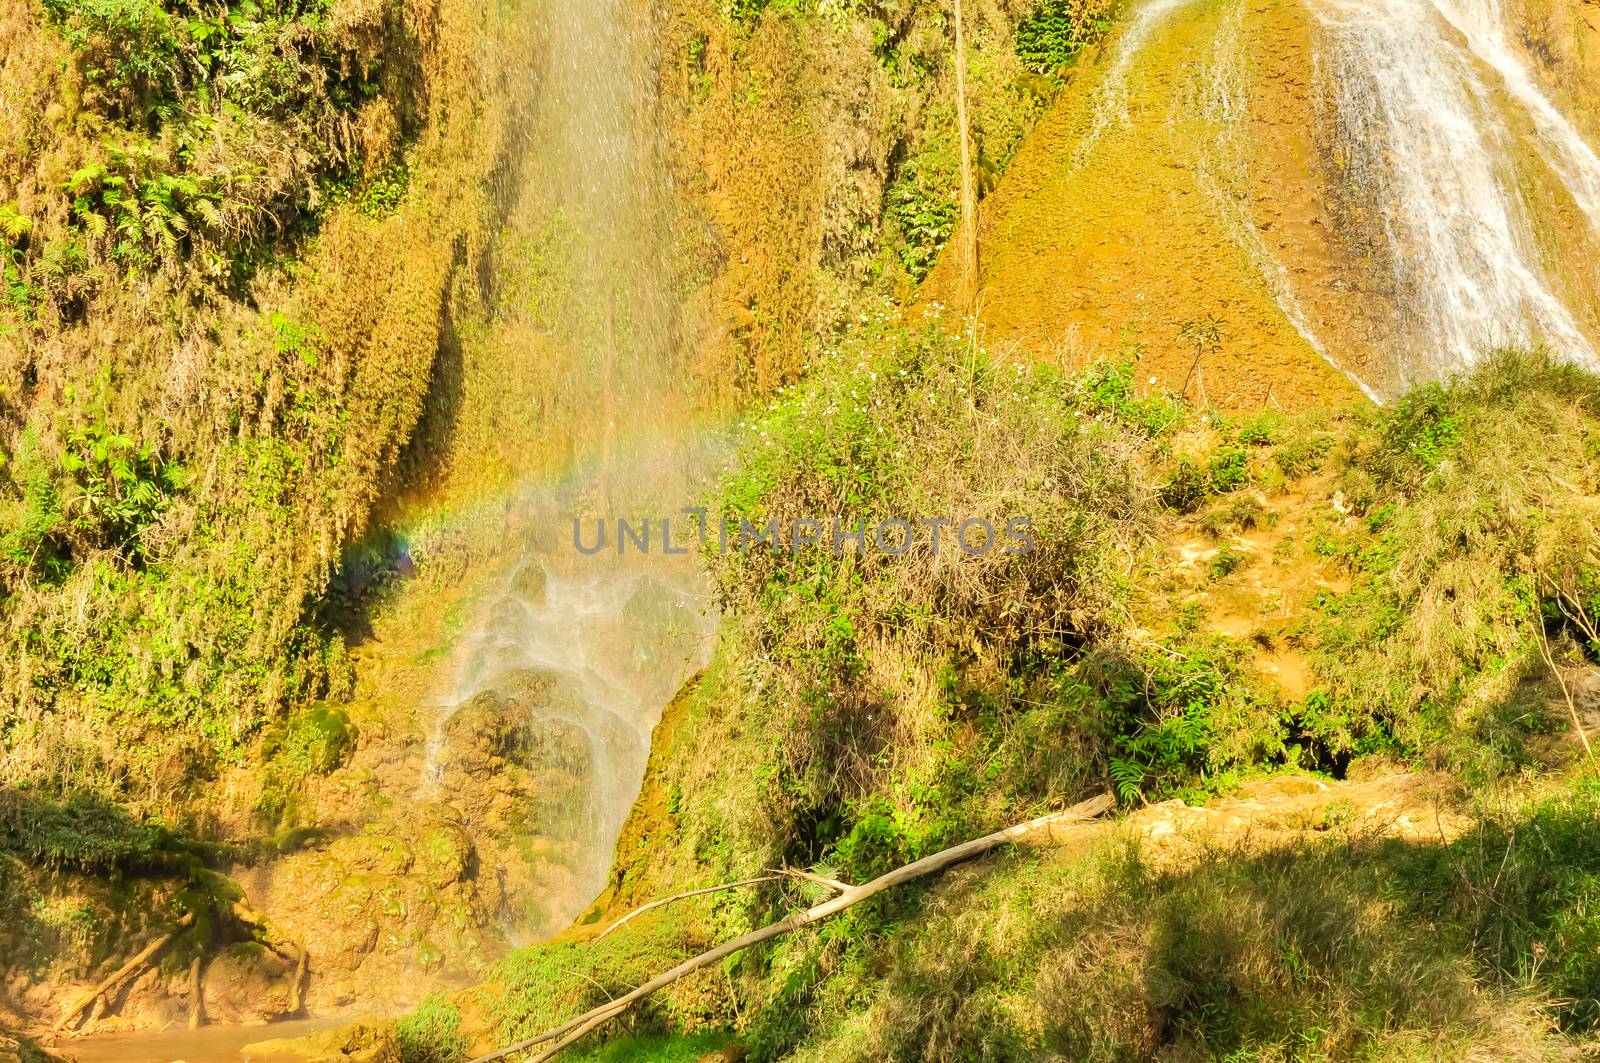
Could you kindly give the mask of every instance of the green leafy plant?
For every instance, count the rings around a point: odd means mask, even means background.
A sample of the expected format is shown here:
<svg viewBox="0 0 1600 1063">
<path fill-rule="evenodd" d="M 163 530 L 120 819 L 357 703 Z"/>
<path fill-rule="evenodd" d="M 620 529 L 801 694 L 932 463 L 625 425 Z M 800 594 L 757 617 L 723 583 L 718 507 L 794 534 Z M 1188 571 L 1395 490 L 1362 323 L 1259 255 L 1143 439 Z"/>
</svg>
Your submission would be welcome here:
<svg viewBox="0 0 1600 1063">
<path fill-rule="evenodd" d="M 74 528 L 124 549 L 133 558 L 145 554 L 140 537 L 168 506 L 172 494 L 183 489 L 187 480 L 181 464 L 164 458 L 153 444 L 141 444 L 127 436 L 111 431 L 102 421 L 70 430 L 60 465 L 73 485 L 63 499 L 62 512 Z"/>
<path fill-rule="evenodd" d="M 467 1039 L 460 1029 L 461 1019 L 460 1012 L 440 995 L 434 994 L 425 999 L 414 1012 L 398 1020 L 395 1029 L 401 1063 L 458 1063 L 466 1057 Z"/>
<path fill-rule="evenodd" d="M 940 156 L 909 160 L 902 168 L 888 194 L 890 215 L 898 224 L 903 242 L 900 251 L 901 263 L 916 281 L 921 281 L 932 268 L 941 250 L 954 231 L 958 216 L 949 161 Z"/>
<path fill-rule="evenodd" d="M 1039 0 L 1018 24 L 1015 37 L 1016 52 L 1027 68 L 1037 74 L 1057 76 L 1075 63 L 1084 49 L 1102 39 L 1111 27 L 1117 4 L 1106 0 Z"/>
<path fill-rule="evenodd" d="M 1249 553 L 1230 546 L 1222 546 L 1213 556 L 1208 567 L 1212 580 L 1222 580 L 1244 566 L 1250 558 Z"/>
<path fill-rule="evenodd" d="M 121 106 L 130 107 L 145 99 L 169 97 L 178 85 L 181 28 L 160 4 L 149 0 L 45 0 L 44 7 L 69 42 L 82 54 L 89 78 L 115 97 Z"/>
<path fill-rule="evenodd" d="M 1198 390 L 1202 406 L 1205 401 L 1202 361 L 1207 355 L 1214 355 L 1222 349 L 1224 320 L 1216 315 L 1208 315 L 1203 318 L 1184 321 L 1178 327 L 1179 340 L 1189 345 L 1196 353 L 1187 373 L 1180 393 L 1187 396 L 1191 382 L 1198 381 Z"/>
</svg>

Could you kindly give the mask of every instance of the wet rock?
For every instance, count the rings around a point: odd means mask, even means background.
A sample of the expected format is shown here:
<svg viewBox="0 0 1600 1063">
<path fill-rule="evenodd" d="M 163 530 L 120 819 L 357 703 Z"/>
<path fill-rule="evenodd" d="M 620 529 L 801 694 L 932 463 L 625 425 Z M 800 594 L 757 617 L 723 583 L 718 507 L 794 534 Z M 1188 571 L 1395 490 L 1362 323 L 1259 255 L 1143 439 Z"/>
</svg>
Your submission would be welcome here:
<svg viewBox="0 0 1600 1063">
<path fill-rule="evenodd" d="M 443 724 L 438 760 L 443 773 L 458 771 L 473 774 L 497 769 L 502 760 L 515 760 L 526 748 L 528 715 L 522 705 L 496 691 L 480 692 L 458 708 Z"/>
<path fill-rule="evenodd" d="M 656 577 L 647 576 L 641 579 L 623 607 L 622 623 L 627 651 L 626 666 L 639 680 L 651 685 L 666 680 L 669 687 L 675 688 L 685 669 L 684 663 L 693 648 L 697 625 L 691 603 L 684 594 Z M 672 691 L 652 691 L 657 700 L 664 700 Z"/>
<path fill-rule="evenodd" d="M 530 605 L 539 605 L 545 602 L 548 577 L 543 564 L 537 560 L 529 559 L 521 563 L 513 574 L 510 583 L 510 591 Z"/>
<path fill-rule="evenodd" d="M 249 1025 L 259 1024 L 293 1016 L 298 1006 L 296 987 L 299 975 L 298 963 L 257 943 L 245 941 L 231 946 L 205 966 L 203 973 L 204 1010 L 209 1022 Z"/>
<path fill-rule="evenodd" d="M 414 843 L 414 873 L 435 888 L 442 889 L 467 879 L 474 855 L 473 843 L 470 834 L 459 824 L 448 822 L 434 822 L 425 826 Z"/>
<path fill-rule="evenodd" d="M 374 1021 L 359 1021 L 350 1025 L 316 1033 L 303 1038 L 267 1040 L 245 1046 L 243 1052 L 247 1057 L 294 1058 L 310 1063 L 403 1063 L 399 1046 L 391 1025 Z"/>
</svg>

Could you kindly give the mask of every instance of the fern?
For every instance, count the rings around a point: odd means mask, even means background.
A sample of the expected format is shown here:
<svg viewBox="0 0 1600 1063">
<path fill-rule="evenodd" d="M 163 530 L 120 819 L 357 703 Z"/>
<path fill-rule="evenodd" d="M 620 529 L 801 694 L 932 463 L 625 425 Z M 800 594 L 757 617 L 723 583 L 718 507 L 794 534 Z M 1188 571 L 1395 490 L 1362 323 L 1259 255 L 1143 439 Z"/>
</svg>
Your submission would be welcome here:
<svg viewBox="0 0 1600 1063">
<path fill-rule="evenodd" d="M 1125 804 L 1131 803 L 1139 798 L 1148 771 L 1144 766 L 1129 760 L 1113 757 L 1110 761 L 1110 776 L 1119 801 Z"/>
<path fill-rule="evenodd" d="M 30 233 L 33 227 L 33 222 L 31 218 L 21 213 L 13 205 L 0 203 L 0 231 L 10 240 L 14 241 L 20 239 Z"/>
</svg>

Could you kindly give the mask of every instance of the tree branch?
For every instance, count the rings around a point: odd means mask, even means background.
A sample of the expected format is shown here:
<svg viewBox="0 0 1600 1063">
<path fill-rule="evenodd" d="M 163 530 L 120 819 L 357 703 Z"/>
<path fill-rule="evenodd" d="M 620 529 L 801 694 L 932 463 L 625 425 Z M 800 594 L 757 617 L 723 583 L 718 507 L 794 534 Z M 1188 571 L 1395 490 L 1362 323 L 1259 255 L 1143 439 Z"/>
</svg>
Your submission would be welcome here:
<svg viewBox="0 0 1600 1063">
<path fill-rule="evenodd" d="M 1113 808 L 1114 800 L 1104 793 L 1061 812 L 1052 813 L 946 849 L 896 869 L 861 885 L 851 886 L 819 904 L 749 932 L 698 955 L 653 978 L 626 995 L 591 1010 L 559 1026 L 470 1061 L 474 1063 L 490 1063 L 547 1042 L 556 1041 L 550 1048 L 529 1062 L 544 1063 L 589 1032 L 652 994 L 692 973 L 751 946 L 825 919 L 891 888 L 931 874 L 1004 845 L 1028 840 L 1029 836 L 1098 817 Z"/>
<path fill-rule="evenodd" d="M 590 941 L 597 942 L 637 916 L 654 909 L 681 900 L 756 884 L 782 879 L 786 875 L 775 873 L 747 879 L 691 890 L 649 902 L 630 911 L 609 925 Z"/>
</svg>

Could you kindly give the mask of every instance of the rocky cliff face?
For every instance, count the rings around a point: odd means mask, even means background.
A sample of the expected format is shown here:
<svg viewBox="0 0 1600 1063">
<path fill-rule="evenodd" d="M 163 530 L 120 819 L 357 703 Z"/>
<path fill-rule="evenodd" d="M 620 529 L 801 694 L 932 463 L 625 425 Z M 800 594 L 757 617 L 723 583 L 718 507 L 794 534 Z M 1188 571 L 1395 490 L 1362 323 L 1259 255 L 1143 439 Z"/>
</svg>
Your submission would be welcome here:
<svg viewBox="0 0 1600 1063">
<path fill-rule="evenodd" d="M 1594 0 L 1515 0 L 1507 5 L 1507 14 L 1518 30 L 1518 42 L 1531 67 L 1564 112 L 1574 117 L 1585 131 L 1591 144 L 1600 136 L 1600 4 Z"/>
</svg>

